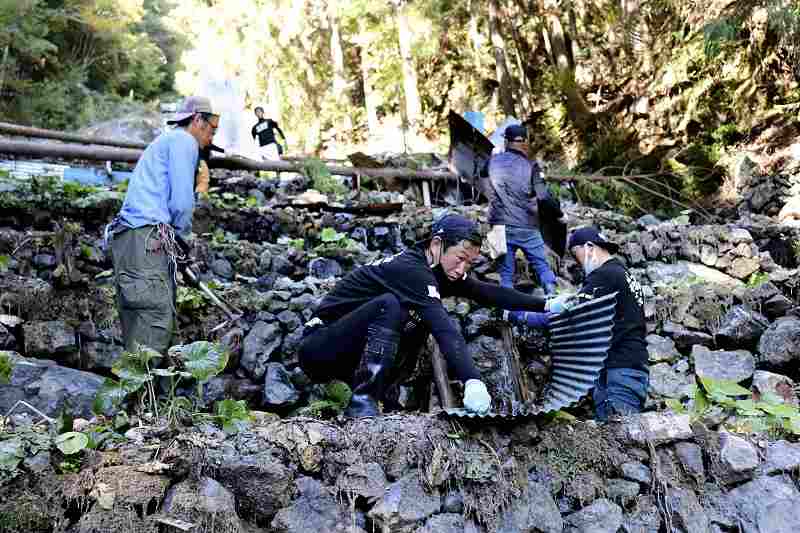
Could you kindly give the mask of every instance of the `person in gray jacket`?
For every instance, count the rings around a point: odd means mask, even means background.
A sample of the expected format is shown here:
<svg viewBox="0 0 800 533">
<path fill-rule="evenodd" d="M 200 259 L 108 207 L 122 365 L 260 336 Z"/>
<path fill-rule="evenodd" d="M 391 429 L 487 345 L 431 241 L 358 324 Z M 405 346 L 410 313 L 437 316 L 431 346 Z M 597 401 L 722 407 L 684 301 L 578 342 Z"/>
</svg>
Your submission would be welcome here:
<svg viewBox="0 0 800 533">
<path fill-rule="evenodd" d="M 513 287 L 516 249 L 521 249 L 537 273 L 540 282 L 546 295 L 553 295 L 556 290 L 556 277 L 546 259 L 545 245 L 540 228 L 537 199 L 543 200 L 549 197 L 549 193 L 538 165 L 529 159 L 527 154 L 526 129 L 521 125 L 512 125 L 507 127 L 504 134 L 506 147 L 505 151 L 492 157 L 488 163 L 489 193 L 489 224 L 494 225 L 504 225 L 506 229 L 507 250 L 499 269 L 502 287 Z"/>
</svg>

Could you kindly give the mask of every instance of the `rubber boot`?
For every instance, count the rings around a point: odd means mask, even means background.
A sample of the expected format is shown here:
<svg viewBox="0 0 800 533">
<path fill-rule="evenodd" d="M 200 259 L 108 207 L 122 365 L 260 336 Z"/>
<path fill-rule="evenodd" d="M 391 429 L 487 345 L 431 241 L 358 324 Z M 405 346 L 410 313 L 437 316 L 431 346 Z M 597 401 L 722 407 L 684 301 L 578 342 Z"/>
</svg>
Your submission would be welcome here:
<svg viewBox="0 0 800 533">
<path fill-rule="evenodd" d="M 400 337 L 398 332 L 381 326 L 370 326 L 366 343 L 359 366 L 354 376 L 351 401 L 344 413 L 345 417 L 352 418 L 379 416 L 378 401 L 382 399 L 387 384 L 387 378 L 394 364 Z"/>
</svg>

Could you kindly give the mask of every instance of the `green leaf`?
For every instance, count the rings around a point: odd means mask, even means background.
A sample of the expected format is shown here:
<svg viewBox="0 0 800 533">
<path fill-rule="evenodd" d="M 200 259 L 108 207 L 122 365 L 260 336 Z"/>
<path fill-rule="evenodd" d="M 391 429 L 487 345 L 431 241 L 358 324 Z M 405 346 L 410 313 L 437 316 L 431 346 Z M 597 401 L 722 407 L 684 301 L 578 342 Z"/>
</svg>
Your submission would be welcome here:
<svg viewBox="0 0 800 533">
<path fill-rule="evenodd" d="M 10 257 L 7 255 L 0 255 L 0 273 L 4 273 L 8 271 L 8 267 L 10 263 Z"/>
<path fill-rule="evenodd" d="M 72 455 L 78 453 L 86 448 L 89 443 L 89 439 L 87 435 L 80 432 L 68 432 L 57 436 L 54 442 L 57 448 L 65 455 Z"/>
<path fill-rule="evenodd" d="M 15 470 L 17 466 L 25 456 L 24 450 L 25 448 L 23 440 L 17 437 L 1 441 L 0 442 L 0 471 L 6 470 L 11 471 Z"/>
<path fill-rule="evenodd" d="M 760 395 L 760 401 L 768 404 L 775 405 L 780 405 L 785 403 L 783 398 L 771 392 L 765 392 Z"/>
<path fill-rule="evenodd" d="M 710 403 L 706 395 L 703 390 L 698 387 L 695 392 L 694 401 L 693 413 L 697 416 L 703 415 L 710 407 Z"/>
<path fill-rule="evenodd" d="M 332 381 L 325 386 L 325 396 L 341 409 L 344 409 L 350 402 L 352 396 L 352 392 L 349 386 L 343 382 L 339 381 Z"/>
<path fill-rule="evenodd" d="M 342 233 L 337 233 L 333 228 L 327 227 L 322 230 L 320 237 L 322 242 L 336 242 L 341 240 L 346 236 Z"/>
<path fill-rule="evenodd" d="M 760 416 L 761 412 L 757 408 L 756 403 L 751 399 L 747 399 L 743 400 L 736 400 L 735 404 L 737 413 L 743 416 Z"/>
<path fill-rule="evenodd" d="M 704 388 L 712 399 L 727 396 L 751 396 L 751 391 L 743 387 L 733 380 L 716 380 L 709 378 L 699 378 Z"/>
<path fill-rule="evenodd" d="M 65 411 L 62 411 L 61 415 L 57 418 L 57 424 L 56 428 L 58 433 L 63 433 L 67 432 L 72 431 L 73 427 L 74 417 Z"/>
<path fill-rule="evenodd" d="M 796 417 L 784 419 L 783 424 L 783 428 L 787 431 L 795 435 L 800 435 L 800 416 L 796 416 Z"/>
<path fill-rule="evenodd" d="M 117 410 L 129 393 L 119 382 L 107 377 L 97 394 L 93 403 L 93 412 L 97 414 L 110 414 Z"/>
<path fill-rule="evenodd" d="M 771 415 L 781 418 L 792 418 L 800 415 L 797 408 L 791 405 L 783 404 L 776 405 L 763 402 L 759 402 L 755 405 L 763 411 Z"/>
<path fill-rule="evenodd" d="M 670 399 L 665 400 L 665 404 L 675 413 L 682 414 L 686 413 L 686 409 L 683 405 L 679 400 L 670 398 Z"/>
<path fill-rule="evenodd" d="M 185 369 L 200 383 L 204 383 L 224 370 L 229 360 L 229 353 L 220 343 L 213 343 L 206 341 L 198 341 L 181 347 L 175 351 L 184 363 Z"/>
<path fill-rule="evenodd" d="M 216 416 L 221 420 L 223 431 L 229 434 L 235 434 L 248 428 L 251 422 L 251 417 L 245 401 L 241 400 L 237 401 L 228 399 L 216 402 L 214 407 Z"/>
</svg>

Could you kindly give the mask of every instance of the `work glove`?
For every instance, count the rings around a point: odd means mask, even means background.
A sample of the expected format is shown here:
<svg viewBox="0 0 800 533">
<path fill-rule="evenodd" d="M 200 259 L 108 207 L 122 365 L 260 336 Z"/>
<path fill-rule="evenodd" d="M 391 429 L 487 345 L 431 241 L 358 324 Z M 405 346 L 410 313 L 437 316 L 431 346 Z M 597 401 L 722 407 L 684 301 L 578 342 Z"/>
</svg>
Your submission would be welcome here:
<svg viewBox="0 0 800 533">
<path fill-rule="evenodd" d="M 540 329 L 547 328 L 553 313 L 546 313 L 522 311 L 504 311 L 504 320 L 512 324 L 528 326 L 528 327 Z"/>
<path fill-rule="evenodd" d="M 196 187 L 195 191 L 199 193 L 207 194 L 209 190 L 210 172 L 207 163 L 202 159 L 199 164 L 197 173 L 196 182 Z"/>
<path fill-rule="evenodd" d="M 491 403 L 491 398 L 484 383 L 477 379 L 469 379 L 465 384 L 463 405 L 469 411 L 481 414 L 489 410 Z"/>
<path fill-rule="evenodd" d="M 547 300 L 545 304 L 545 311 L 556 314 L 564 312 L 568 310 L 574 306 L 574 294 L 566 293 L 554 297 Z"/>
</svg>

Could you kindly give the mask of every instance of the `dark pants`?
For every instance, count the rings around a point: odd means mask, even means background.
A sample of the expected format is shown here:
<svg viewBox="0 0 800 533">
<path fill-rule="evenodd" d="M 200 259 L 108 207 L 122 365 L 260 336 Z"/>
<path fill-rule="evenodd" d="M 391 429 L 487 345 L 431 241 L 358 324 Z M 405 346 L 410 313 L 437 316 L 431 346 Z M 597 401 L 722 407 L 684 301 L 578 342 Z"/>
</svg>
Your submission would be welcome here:
<svg viewBox="0 0 800 533">
<path fill-rule="evenodd" d="M 175 301 L 176 289 L 171 261 L 162 249 L 156 228 L 152 226 L 146 226 L 141 228 L 124 230 L 114 235 L 111 245 L 111 252 L 114 268 L 117 302 L 125 348 L 129 351 L 135 350 L 138 344 L 143 344 L 164 355 L 169 347 L 176 328 L 175 309 Z"/>
<path fill-rule="evenodd" d="M 602 371 L 593 392 L 593 397 L 596 419 L 600 421 L 607 421 L 610 415 L 627 415 L 641 412 L 645 403 L 649 386 L 649 374 L 645 371 L 628 368 L 610 368 Z"/>
<path fill-rule="evenodd" d="M 404 308 L 393 294 L 388 293 L 373 299 L 332 323 L 307 331 L 299 350 L 299 362 L 304 372 L 314 381 L 321 382 L 337 379 L 352 385 L 353 378 L 362 356 L 367 339 L 369 325 L 377 325 L 400 333 L 401 337 L 398 359 L 392 374 L 398 377 L 402 370 L 416 363 L 416 357 L 426 337 L 423 327 L 416 327 L 409 333 L 409 311 Z"/>
</svg>

